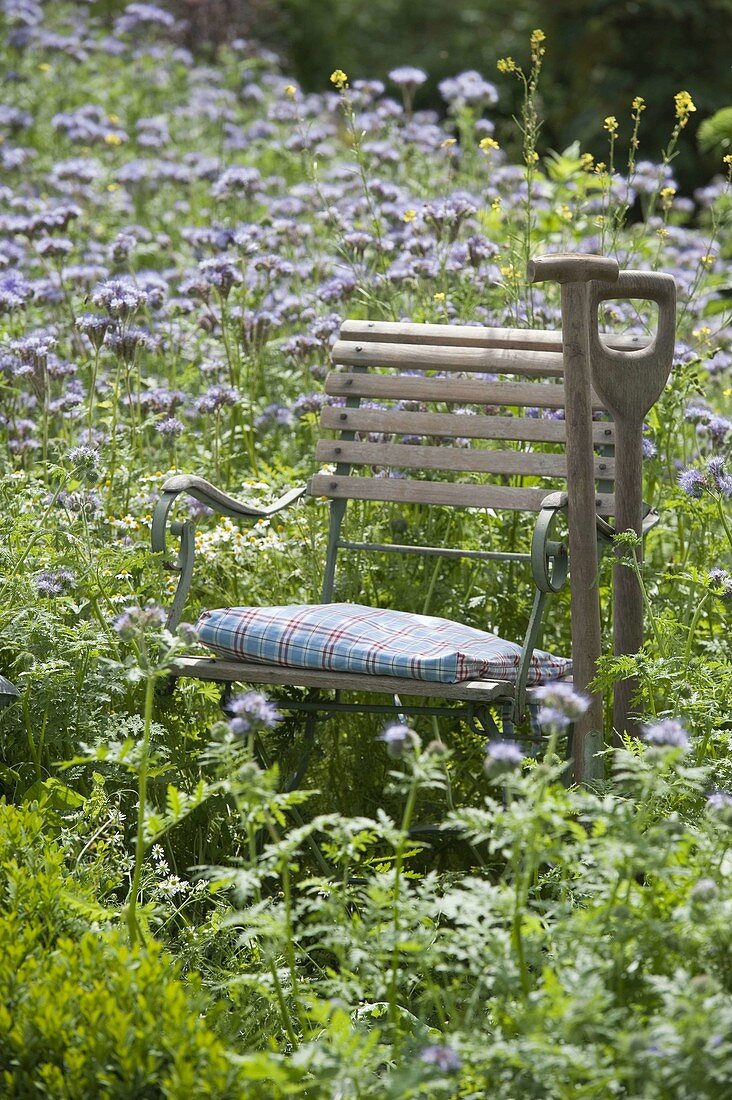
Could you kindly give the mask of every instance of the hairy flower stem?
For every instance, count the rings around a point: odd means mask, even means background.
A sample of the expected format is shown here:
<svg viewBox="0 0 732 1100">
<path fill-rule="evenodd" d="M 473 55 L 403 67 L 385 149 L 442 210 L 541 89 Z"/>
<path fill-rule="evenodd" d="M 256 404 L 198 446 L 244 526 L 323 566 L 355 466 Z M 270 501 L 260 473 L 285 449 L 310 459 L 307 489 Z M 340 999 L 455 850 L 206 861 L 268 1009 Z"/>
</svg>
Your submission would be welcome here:
<svg viewBox="0 0 732 1100">
<path fill-rule="evenodd" d="M 391 1026 L 396 1029 L 398 1019 L 397 984 L 399 965 L 399 948 L 401 881 L 403 870 L 404 853 L 407 847 L 408 833 L 414 813 L 419 787 L 416 771 L 412 776 L 401 824 L 399 840 L 396 848 L 394 870 L 394 881 L 392 893 L 392 926 L 394 941 L 392 950 L 391 971 L 388 988 L 388 1016 Z M 395 1036 L 398 1040 L 398 1030 Z"/>
<path fill-rule="evenodd" d="M 710 594 L 708 591 L 698 603 L 689 627 L 683 660 L 684 662 L 684 672 L 687 671 L 691 661 L 696 629 Z"/>
<path fill-rule="evenodd" d="M 126 908 L 126 921 L 131 947 L 144 940 L 137 916 L 137 904 L 141 878 L 143 861 L 146 847 L 144 832 L 150 740 L 155 683 L 155 675 L 148 671 L 146 682 L 143 737 L 138 776 L 138 808 L 134 868 Z"/>
</svg>

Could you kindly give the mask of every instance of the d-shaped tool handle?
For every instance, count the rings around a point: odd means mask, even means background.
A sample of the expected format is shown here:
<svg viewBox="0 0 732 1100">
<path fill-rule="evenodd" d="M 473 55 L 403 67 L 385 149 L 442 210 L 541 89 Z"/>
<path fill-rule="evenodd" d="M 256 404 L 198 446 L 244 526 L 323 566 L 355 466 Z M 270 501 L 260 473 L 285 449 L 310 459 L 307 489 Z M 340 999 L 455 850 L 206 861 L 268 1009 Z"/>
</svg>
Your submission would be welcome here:
<svg viewBox="0 0 732 1100">
<path fill-rule="evenodd" d="M 527 270 L 528 282 L 533 283 L 552 281 L 562 284 L 587 282 L 591 280 L 605 280 L 611 282 L 618 278 L 619 265 L 614 259 L 590 254 L 574 253 L 567 253 L 535 257 L 529 262 Z"/>
<path fill-rule="evenodd" d="M 592 383 L 602 402 L 615 419 L 640 423 L 660 396 L 667 382 L 673 359 L 676 319 L 676 286 L 673 277 L 667 274 L 630 271 L 622 271 L 614 282 L 593 280 L 588 283 L 588 292 L 590 316 L 589 343 Z M 658 306 L 658 324 L 656 334 L 650 345 L 639 350 L 621 351 L 608 348 L 600 340 L 598 324 L 598 308 L 601 302 L 620 299 L 641 299 L 655 302 Z"/>
</svg>

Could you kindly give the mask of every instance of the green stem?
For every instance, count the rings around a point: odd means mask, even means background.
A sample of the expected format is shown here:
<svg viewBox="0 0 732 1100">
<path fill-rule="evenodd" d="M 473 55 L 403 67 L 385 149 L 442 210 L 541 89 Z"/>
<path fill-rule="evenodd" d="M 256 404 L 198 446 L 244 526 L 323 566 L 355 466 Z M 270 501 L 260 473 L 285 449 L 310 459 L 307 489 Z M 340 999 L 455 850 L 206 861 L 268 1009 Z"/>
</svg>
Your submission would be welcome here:
<svg viewBox="0 0 732 1100">
<path fill-rule="evenodd" d="M 706 592 L 700 601 L 696 609 L 690 624 L 684 654 L 684 671 L 686 671 L 691 661 L 692 651 L 696 628 L 705 605 L 708 601 L 710 593 Z"/>
<path fill-rule="evenodd" d="M 155 676 L 148 672 L 146 683 L 143 738 L 138 777 L 138 811 L 134 866 L 126 910 L 126 919 L 130 944 L 134 947 L 140 941 L 144 940 L 137 917 L 137 903 L 142 872 L 142 867 L 146 846 L 144 832 L 150 740 L 155 683 Z"/>
<path fill-rule="evenodd" d="M 404 852 L 406 847 L 407 836 L 415 809 L 419 786 L 417 775 L 413 774 L 401 824 L 400 835 L 395 856 L 394 882 L 392 896 L 392 925 L 394 940 L 392 951 L 391 970 L 388 989 L 389 1021 L 392 1026 L 396 1027 L 398 1018 L 397 1007 L 397 983 L 399 963 L 400 902 Z"/>
<path fill-rule="evenodd" d="M 718 510 L 723 528 L 728 542 L 732 549 L 732 530 L 729 525 L 725 512 L 723 499 L 721 495 L 716 497 Z"/>
</svg>

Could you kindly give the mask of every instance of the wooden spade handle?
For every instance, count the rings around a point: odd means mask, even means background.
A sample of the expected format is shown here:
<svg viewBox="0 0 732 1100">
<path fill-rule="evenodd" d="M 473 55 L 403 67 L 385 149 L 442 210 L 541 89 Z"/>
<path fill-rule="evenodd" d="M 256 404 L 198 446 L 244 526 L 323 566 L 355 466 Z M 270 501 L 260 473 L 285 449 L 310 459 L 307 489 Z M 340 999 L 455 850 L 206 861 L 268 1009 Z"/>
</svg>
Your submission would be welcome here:
<svg viewBox="0 0 732 1100">
<path fill-rule="evenodd" d="M 587 288 L 590 314 L 589 343 L 592 385 L 616 421 L 616 528 L 619 533 L 630 531 L 641 537 L 643 514 L 642 483 L 642 435 L 644 418 L 663 390 L 668 378 L 673 359 L 675 332 L 676 288 L 673 277 L 666 274 L 625 271 L 613 284 L 591 281 Z M 598 306 L 603 301 L 628 298 L 655 301 L 659 308 L 656 336 L 648 347 L 637 351 L 621 352 L 608 349 L 600 342 L 598 326 Z M 633 569 L 619 562 L 614 567 L 614 651 L 616 656 L 637 652 L 643 644 L 643 596 Z M 635 679 L 618 680 L 614 686 L 613 726 L 618 737 L 625 731 L 637 733 L 636 722 L 630 715 L 632 700 L 637 688 Z M 639 565 L 642 560 L 642 547 L 639 543 L 634 552 Z"/>
<path fill-rule="evenodd" d="M 603 280 L 602 286 L 612 286 L 620 273 L 617 261 L 608 258 L 581 254 L 536 257 L 527 267 L 530 282 L 556 281 L 561 284 L 563 358 L 564 362 L 569 540 L 571 583 L 570 588 L 573 676 L 575 686 L 591 698 L 587 712 L 574 724 L 574 778 L 580 784 L 592 783 L 602 779 L 603 710 L 601 694 L 588 692 L 601 652 L 601 627 L 597 580 L 598 558 L 596 535 L 594 461 L 588 331 L 590 324 L 587 288 L 596 280 Z"/>
<path fill-rule="evenodd" d="M 590 318 L 589 343 L 592 383 L 605 406 L 617 421 L 640 423 L 663 391 L 669 375 L 673 358 L 676 321 L 676 286 L 673 277 L 667 274 L 630 271 L 623 271 L 612 284 L 593 280 L 588 285 Z M 597 313 L 600 302 L 618 299 L 642 299 L 656 302 L 659 308 L 657 333 L 650 345 L 640 350 L 624 352 L 607 348 L 600 340 Z"/>
<path fill-rule="evenodd" d="M 618 262 L 610 258 L 590 254 L 574 253 L 568 253 L 536 257 L 529 262 L 527 272 L 529 283 L 552 281 L 562 284 L 577 282 L 581 283 L 593 280 L 604 280 L 612 282 L 618 278 L 619 268 Z"/>
</svg>

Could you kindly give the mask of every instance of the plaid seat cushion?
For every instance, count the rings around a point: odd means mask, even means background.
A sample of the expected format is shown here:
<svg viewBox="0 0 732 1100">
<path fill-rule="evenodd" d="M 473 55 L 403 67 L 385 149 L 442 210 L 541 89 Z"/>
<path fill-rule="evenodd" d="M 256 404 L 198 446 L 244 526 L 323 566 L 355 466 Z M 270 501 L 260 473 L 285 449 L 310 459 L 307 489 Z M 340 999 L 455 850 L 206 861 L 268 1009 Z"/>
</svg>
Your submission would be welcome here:
<svg viewBox="0 0 732 1100">
<path fill-rule="evenodd" d="M 345 603 L 331 604 L 225 608 L 203 612 L 196 627 L 201 641 L 219 656 L 287 667 L 404 677 L 441 683 L 453 683 L 474 679 L 515 680 L 522 648 L 495 635 L 445 619 Z M 535 649 L 531 663 L 528 684 L 537 684 L 568 674 L 572 661 Z"/>
</svg>

